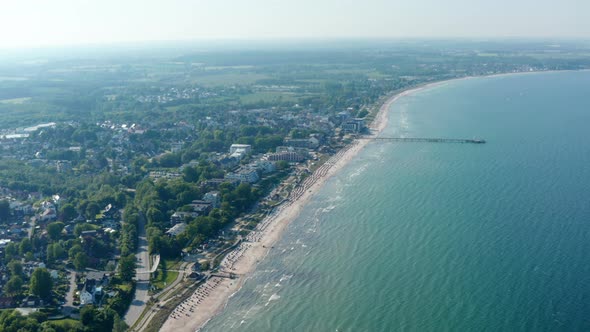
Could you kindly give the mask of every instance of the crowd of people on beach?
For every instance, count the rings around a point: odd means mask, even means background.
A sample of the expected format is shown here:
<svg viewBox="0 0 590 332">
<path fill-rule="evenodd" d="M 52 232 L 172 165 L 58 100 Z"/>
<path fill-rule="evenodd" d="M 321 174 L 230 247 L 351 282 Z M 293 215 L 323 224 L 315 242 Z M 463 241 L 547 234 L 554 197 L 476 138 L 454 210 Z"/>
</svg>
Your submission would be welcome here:
<svg viewBox="0 0 590 332">
<path fill-rule="evenodd" d="M 171 314 L 170 317 L 174 319 L 179 319 L 184 315 L 189 318 L 195 311 L 197 307 L 210 293 L 214 289 L 218 286 L 222 279 L 218 277 L 213 277 L 209 279 L 194 292 L 191 297 L 185 300 L 178 305 Z"/>
</svg>

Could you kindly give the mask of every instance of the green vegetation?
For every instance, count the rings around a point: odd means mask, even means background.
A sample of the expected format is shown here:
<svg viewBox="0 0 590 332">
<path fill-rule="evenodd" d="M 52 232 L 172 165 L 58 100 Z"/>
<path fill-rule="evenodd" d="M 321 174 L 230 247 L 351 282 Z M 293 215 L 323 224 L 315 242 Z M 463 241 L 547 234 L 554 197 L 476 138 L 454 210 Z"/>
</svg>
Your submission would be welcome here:
<svg viewBox="0 0 590 332">
<path fill-rule="evenodd" d="M 88 269 L 114 271 L 107 287 L 111 295 L 81 310 L 81 323 L 72 320 L 50 321 L 41 314 L 25 317 L 8 310 L 0 315 L 0 331 L 119 331 L 125 328 L 120 319 L 133 299 L 139 225 L 146 225 L 149 253 L 161 255 L 161 264 L 151 282 L 156 291 L 175 281 L 182 251 L 208 253 L 204 269 L 214 268 L 234 239 L 228 231 L 238 219 L 242 236 L 255 227 L 268 207 L 280 201 L 284 193 L 262 200 L 294 171 L 301 180 L 320 163 L 354 137 L 345 127 L 348 118 L 362 118 L 369 123 L 384 95 L 424 83 L 451 78 L 519 71 L 554 70 L 590 68 L 589 47 L 564 41 L 557 50 L 540 42 L 473 43 L 432 41 L 425 43 L 375 41 L 325 45 L 266 47 L 256 50 L 183 50 L 182 55 L 171 52 L 80 59 L 71 54 L 67 59 L 48 55 L 44 64 L 0 63 L 0 77 L 22 77 L 27 79 L 0 80 L 0 193 L 0 226 L 11 236 L 0 259 L 7 268 L 2 294 L 12 297 L 17 305 L 27 298 L 42 297 L 46 311 L 58 313 L 68 287 L 65 269 L 77 269 L 81 284 Z M 320 158 L 297 169 L 284 160 L 276 162 L 272 171 L 256 165 L 264 153 L 273 153 L 289 142 L 296 148 L 312 146 L 308 158 Z M 235 183 L 223 179 L 241 167 L 254 167 L 258 181 Z M 252 150 L 236 159 L 228 155 L 231 144 L 249 144 Z M 213 208 L 199 209 L 197 202 L 213 191 L 219 199 Z M 177 222 L 187 226 L 180 234 L 165 233 Z M 52 122 L 46 126 L 26 131 L 22 128 Z M 60 271 L 57 279 L 48 278 L 49 270 Z M 166 316 L 156 315 L 157 327 Z M 171 219 L 176 212 L 183 217 Z"/>
</svg>

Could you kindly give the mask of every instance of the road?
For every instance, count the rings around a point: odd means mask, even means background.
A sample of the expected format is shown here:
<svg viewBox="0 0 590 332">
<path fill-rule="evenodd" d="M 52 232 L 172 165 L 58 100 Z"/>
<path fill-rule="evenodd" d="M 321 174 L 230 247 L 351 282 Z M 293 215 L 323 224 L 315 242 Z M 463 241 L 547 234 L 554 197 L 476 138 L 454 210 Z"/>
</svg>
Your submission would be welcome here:
<svg viewBox="0 0 590 332">
<path fill-rule="evenodd" d="M 70 273 L 69 284 L 69 288 L 68 292 L 66 296 L 66 302 L 63 306 L 62 308 L 62 312 L 65 316 L 69 316 L 74 308 L 75 308 L 73 304 L 74 299 L 74 295 L 77 289 L 76 278 L 76 272 L 71 270 L 66 270 Z"/>
<path fill-rule="evenodd" d="M 146 272 L 150 271 L 150 264 L 148 250 L 148 245 L 145 226 L 145 216 L 141 213 L 139 214 L 138 231 L 138 246 L 136 256 L 137 263 L 136 274 L 136 286 L 135 295 L 130 307 L 125 316 L 125 321 L 128 326 L 133 326 L 139 318 L 146 306 L 149 296 L 148 294 L 150 274 Z"/>
<path fill-rule="evenodd" d="M 177 290 L 182 287 L 187 287 L 183 284 L 179 284 L 184 280 L 184 275 L 189 275 L 191 272 L 193 263 L 187 262 L 183 262 L 178 270 L 179 274 L 175 281 L 162 290 L 157 294 L 154 295 L 154 298 L 157 298 L 161 306 L 171 299 L 171 295 Z M 152 307 L 142 318 L 133 329 L 130 329 L 130 331 L 141 331 L 149 324 L 151 320 L 159 310 L 157 307 Z"/>
</svg>

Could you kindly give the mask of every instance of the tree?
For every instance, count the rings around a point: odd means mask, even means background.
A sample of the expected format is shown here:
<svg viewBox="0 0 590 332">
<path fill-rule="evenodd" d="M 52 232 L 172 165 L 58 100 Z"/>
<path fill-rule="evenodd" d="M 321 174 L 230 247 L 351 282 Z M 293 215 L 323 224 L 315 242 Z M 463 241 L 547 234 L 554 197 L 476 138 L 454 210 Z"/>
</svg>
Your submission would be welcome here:
<svg viewBox="0 0 590 332">
<path fill-rule="evenodd" d="M 196 168 L 192 167 L 185 167 L 183 170 L 183 177 L 184 181 L 189 182 L 196 182 L 199 180 L 200 174 Z"/>
<path fill-rule="evenodd" d="M 93 322 L 95 313 L 95 310 L 93 305 L 88 305 L 83 307 L 80 311 L 80 320 L 84 326 L 88 326 Z"/>
<path fill-rule="evenodd" d="M 46 229 L 49 236 L 52 241 L 56 241 L 61 237 L 61 233 L 65 225 L 61 222 L 54 222 L 49 224 L 48 224 Z"/>
<path fill-rule="evenodd" d="M 69 203 L 65 203 L 60 209 L 60 213 L 59 213 L 61 221 L 68 221 L 73 219 L 77 216 L 77 212 L 76 209 L 73 204 Z"/>
<path fill-rule="evenodd" d="M 16 243 L 12 242 L 11 242 L 7 244 L 5 248 L 5 257 L 6 261 L 9 261 L 17 257 L 18 255 L 18 247 Z"/>
<path fill-rule="evenodd" d="M 33 332 L 37 331 L 39 327 L 39 323 L 33 318 L 25 317 L 21 315 L 18 311 L 12 310 L 5 310 L 0 313 L 0 331 L 13 332 L 19 331 L 26 332 Z"/>
<path fill-rule="evenodd" d="M 73 261 L 76 257 L 77 254 L 83 252 L 83 249 L 80 244 L 77 243 L 71 247 L 68 252 L 68 258 Z"/>
<path fill-rule="evenodd" d="M 49 300 L 51 296 L 52 284 L 52 280 L 50 274 L 47 269 L 43 268 L 36 268 L 32 274 L 30 281 L 30 292 L 34 295 L 36 295 L 45 300 Z"/>
<path fill-rule="evenodd" d="M 83 252 L 78 252 L 75 256 L 73 263 L 76 269 L 76 270 L 81 271 L 85 269 L 87 267 L 88 263 L 88 259 L 87 255 Z"/>
<path fill-rule="evenodd" d="M 48 265 L 52 265 L 55 261 L 55 258 L 53 248 L 53 244 L 48 244 L 46 252 L 46 261 Z"/>
<path fill-rule="evenodd" d="M 1 223 L 5 223 L 8 222 L 10 215 L 10 206 L 8 201 L 6 200 L 1 200 L 0 203 L 0 221 Z"/>
<path fill-rule="evenodd" d="M 3 289 L 6 294 L 10 296 L 15 296 L 21 293 L 23 284 L 23 281 L 21 277 L 16 275 L 13 275 L 5 285 Z"/>
<path fill-rule="evenodd" d="M 125 321 L 120 318 L 119 315 L 114 315 L 113 330 L 113 332 L 125 332 L 129 328 Z"/>
<path fill-rule="evenodd" d="M 85 212 L 86 218 L 92 220 L 94 220 L 95 219 L 97 214 L 100 212 L 100 206 L 95 202 L 90 202 L 86 207 Z"/>
<path fill-rule="evenodd" d="M 19 254 L 22 256 L 26 254 L 26 252 L 32 251 L 32 246 L 31 242 L 29 238 L 23 238 L 19 246 Z"/>
<path fill-rule="evenodd" d="M 11 276 L 17 276 L 22 277 L 23 275 L 23 267 L 21 262 L 17 260 L 13 260 L 8 263 L 8 268 L 10 272 Z"/>
<path fill-rule="evenodd" d="M 131 281 L 133 277 L 135 274 L 136 262 L 135 264 L 136 257 L 132 254 L 122 257 L 119 263 L 119 273 L 121 277 L 122 280 L 127 281 Z"/>
</svg>

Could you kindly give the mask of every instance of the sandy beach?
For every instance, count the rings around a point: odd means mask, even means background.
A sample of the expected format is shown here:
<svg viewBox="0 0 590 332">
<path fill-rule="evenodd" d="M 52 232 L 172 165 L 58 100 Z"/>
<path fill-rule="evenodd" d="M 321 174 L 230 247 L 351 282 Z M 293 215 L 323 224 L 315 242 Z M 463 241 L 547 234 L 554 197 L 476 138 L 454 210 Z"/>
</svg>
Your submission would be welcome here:
<svg viewBox="0 0 590 332">
<path fill-rule="evenodd" d="M 357 155 L 371 140 L 364 139 L 355 141 L 339 151 L 294 189 L 287 200 L 266 216 L 238 247 L 224 258 L 220 266 L 220 272 L 230 272 L 236 274 L 237 278 L 233 279 L 214 277 L 201 286 L 186 300 L 178 307 L 174 311 L 161 328 L 164 332 L 196 331 L 203 327 L 209 320 L 222 310 L 230 297 L 239 290 L 241 286 L 250 273 L 256 268 L 257 263 L 264 258 L 277 240 L 281 237 L 284 230 L 290 222 L 297 218 L 311 197 L 318 192 L 324 183 Z M 397 100 L 402 97 L 420 90 L 444 82 L 436 82 L 402 91 L 388 98 L 380 108 L 374 120 L 369 126 L 372 134 L 377 135 L 387 126 L 388 112 L 392 104 Z"/>
</svg>

